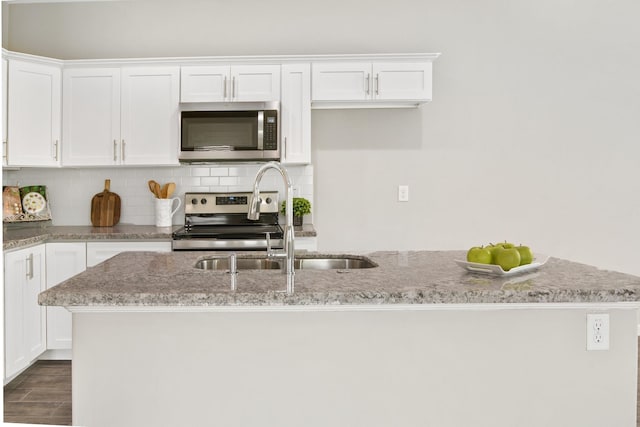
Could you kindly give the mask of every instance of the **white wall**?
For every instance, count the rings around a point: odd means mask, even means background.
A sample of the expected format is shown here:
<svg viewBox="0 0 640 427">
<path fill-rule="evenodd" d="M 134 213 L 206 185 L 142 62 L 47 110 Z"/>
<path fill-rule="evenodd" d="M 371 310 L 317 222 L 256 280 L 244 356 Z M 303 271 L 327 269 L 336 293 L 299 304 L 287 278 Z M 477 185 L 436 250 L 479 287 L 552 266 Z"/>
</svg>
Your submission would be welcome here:
<svg viewBox="0 0 640 427">
<path fill-rule="evenodd" d="M 66 59 L 118 57 L 316 53 L 443 52 L 434 65 L 434 102 L 416 110 L 382 111 L 317 111 L 313 112 L 314 214 L 320 250 L 449 249 L 506 239 L 530 244 L 538 252 L 640 275 L 637 244 L 640 239 L 640 101 L 640 28 L 637 24 L 640 3 L 635 0 L 607 2 L 601 0 L 483 1 L 403 0 L 373 3 L 357 0 L 327 0 L 316 4 L 292 0 L 188 1 L 161 1 L 18 4 L 5 7 L 9 25 L 3 45 L 12 50 Z M 410 185 L 410 201 L 402 204 L 396 201 L 397 184 Z"/>
</svg>

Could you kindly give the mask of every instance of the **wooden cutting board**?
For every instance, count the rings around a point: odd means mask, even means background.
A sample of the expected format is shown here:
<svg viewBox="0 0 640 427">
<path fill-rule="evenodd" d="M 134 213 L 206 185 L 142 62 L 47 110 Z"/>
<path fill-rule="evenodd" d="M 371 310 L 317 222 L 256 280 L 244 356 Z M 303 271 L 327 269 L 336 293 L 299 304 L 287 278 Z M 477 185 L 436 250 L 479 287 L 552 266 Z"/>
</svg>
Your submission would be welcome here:
<svg viewBox="0 0 640 427">
<path fill-rule="evenodd" d="M 120 197 L 116 193 L 110 192 L 110 180 L 106 178 L 104 191 L 93 196 L 91 203 L 91 222 L 93 226 L 102 227 L 107 227 L 115 225 L 119 222 L 120 217 L 121 201 Z"/>
</svg>

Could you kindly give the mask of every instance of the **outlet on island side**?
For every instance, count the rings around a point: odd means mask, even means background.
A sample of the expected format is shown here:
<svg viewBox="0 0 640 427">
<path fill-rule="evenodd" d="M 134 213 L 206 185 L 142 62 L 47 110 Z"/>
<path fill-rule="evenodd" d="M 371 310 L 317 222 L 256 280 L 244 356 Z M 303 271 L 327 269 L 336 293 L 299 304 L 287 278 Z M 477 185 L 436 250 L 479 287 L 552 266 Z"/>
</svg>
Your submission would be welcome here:
<svg viewBox="0 0 640 427">
<path fill-rule="evenodd" d="M 609 350 L 609 314 L 605 313 L 589 313 L 587 316 L 586 328 L 587 346 L 586 345 L 588 351 L 597 350 Z"/>
<path fill-rule="evenodd" d="M 409 200 L 409 186 L 407 185 L 399 185 L 398 188 L 398 201 L 403 202 L 408 202 Z"/>
</svg>

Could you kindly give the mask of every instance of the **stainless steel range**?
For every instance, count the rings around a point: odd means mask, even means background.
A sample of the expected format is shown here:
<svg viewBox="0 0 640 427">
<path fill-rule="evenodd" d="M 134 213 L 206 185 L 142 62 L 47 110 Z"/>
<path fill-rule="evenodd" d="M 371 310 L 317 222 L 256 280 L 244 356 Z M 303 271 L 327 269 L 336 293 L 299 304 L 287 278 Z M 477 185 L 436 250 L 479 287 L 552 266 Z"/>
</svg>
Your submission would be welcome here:
<svg viewBox="0 0 640 427">
<path fill-rule="evenodd" d="M 278 192 L 260 192 L 260 215 L 258 220 L 249 220 L 247 216 L 251 192 L 213 193 L 194 192 L 185 194 L 185 226 L 172 234 L 172 250 L 266 250 L 268 237 L 270 241 L 270 248 L 279 249 L 283 247 L 283 230 L 278 222 L 278 213 L 279 209 Z"/>
</svg>

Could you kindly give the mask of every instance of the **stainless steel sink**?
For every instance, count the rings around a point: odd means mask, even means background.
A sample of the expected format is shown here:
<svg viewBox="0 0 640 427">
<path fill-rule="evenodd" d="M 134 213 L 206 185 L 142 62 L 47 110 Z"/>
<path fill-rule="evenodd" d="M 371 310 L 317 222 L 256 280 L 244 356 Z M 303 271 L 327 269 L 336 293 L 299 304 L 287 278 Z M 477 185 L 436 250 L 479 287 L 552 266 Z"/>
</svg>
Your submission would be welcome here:
<svg viewBox="0 0 640 427">
<path fill-rule="evenodd" d="M 295 269 L 305 269 L 322 270 L 341 269 L 339 270 L 355 269 L 372 268 L 378 266 L 374 262 L 366 258 L 360 257 L 343 257 L 339 258 L 297 258 L 294 262 Z"/>
<path fill-rule="evenodd" d="M 379 266 L 374 262 L 366 257 L 356 256 L 343 256 L 332 258 L 320 255 L 316 257 L 309 257 L 307 256 L 296 258 L 294 268 L 297 270 L 347 270 L 354 269 L 373 268 Z M 255 258 L 237 257 L 237 270 L 276 270 L 284 267 L 284 260 L 265 258 Z M 206 270 L 229 270 L 229 257 L 215 257 L 198 260 L 195 266 L 196 268 Z"/>
<path fill-rule="evenodd" d="M 257 258 L 237 258 L 237 270 L 276 270 L 281 268 L 281 267 L 277 260 Z M 229 270 L 229 257 L 216 257 L 214 258 L 208 258 L 197 261 L 195 267 L 204 270 Z"/>
</svg>

